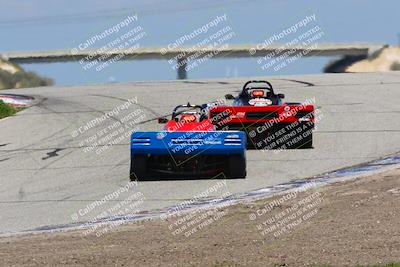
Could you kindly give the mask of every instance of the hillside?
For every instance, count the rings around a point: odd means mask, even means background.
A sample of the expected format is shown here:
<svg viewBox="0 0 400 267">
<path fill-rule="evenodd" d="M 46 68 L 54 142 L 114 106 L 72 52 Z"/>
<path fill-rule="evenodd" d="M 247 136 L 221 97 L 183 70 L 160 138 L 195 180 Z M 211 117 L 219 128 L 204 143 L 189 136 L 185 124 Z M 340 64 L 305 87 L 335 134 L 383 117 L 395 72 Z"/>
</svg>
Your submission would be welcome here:
<svg viewBox="0 0 400 267">
<path fill-rule="evenodd" d="M 13 64 L 5 60 L 0 58 L 0 89 L 7 89 L 24 88 L 31 87 L 48 86 L 53 84 L 52 80 L 48 78 L 42 77 L 33 72 L 26 72 L 23 68 L 16 64 Z"/>
</svg>

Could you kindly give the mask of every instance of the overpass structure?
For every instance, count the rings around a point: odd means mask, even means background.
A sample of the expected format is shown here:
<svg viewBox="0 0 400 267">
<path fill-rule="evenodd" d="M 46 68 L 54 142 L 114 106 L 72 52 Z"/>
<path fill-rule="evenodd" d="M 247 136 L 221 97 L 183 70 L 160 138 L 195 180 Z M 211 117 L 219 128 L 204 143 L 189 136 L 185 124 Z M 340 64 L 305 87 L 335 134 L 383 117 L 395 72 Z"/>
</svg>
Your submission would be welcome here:
<svg viewBox="0 0 400 267">
<path fill-rule="evenodd" d="M 219 47 L 200 47 L 184 46 L 172 49 L 168 49 L 165 47 L 152 47 L 134 48 L 112 49 L 106 50 L 98 48 L 90 48 L 81 50 L 77 49 L 50 50 L 38 51 L 28 51 L 0 52 L 0 57 L 13 63 L 23 64 L 42 63 L 68 62 L 75 61 L 103 61 L 115 58 L 119 60 L 148 60 L 152 59 L 161 60 L 171 60 L 176 61 L 177 79 L 187 79 L 186 68 L 189 61 L 207 57 L 212 58 L 232 58 L 255 57 L 276 57 L 286 55 L 317 56 L 344 56 L 348 55 L 353 56 L 367 56 L 388 46 L 384 44 L 376 44 L 354 43 L 347 44 L 329 43 L 321 43 L 310 46 L 296 45 L 293 46 L 281 44 L 269 45 L 265 47 L 260 44 L 234 45 L 226 45 Z"/>
</svg>

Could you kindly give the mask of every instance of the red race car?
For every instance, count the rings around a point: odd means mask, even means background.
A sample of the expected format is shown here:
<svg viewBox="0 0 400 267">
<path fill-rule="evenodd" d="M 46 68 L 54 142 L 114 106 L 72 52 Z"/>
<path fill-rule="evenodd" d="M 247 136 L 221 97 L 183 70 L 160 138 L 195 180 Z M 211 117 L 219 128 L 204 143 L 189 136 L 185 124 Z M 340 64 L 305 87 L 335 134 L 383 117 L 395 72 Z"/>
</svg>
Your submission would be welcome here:
<svg viewBox="0 0 400 267">
<path fill-rule="evenodd" d="M 309 101 L 304 103 L 283 102 L 284 95 L 275 93 L 271 84 L 267 81 L 248 81 L 244 85 L 240 94 L 235 97 L 228 93 L 225 97 L 228 100 L 233 100 L 233 105 L 219 105 L 211 108 L 209 116 L 211 121 L 215 124 L 218 130 L 238 130 L 247 132 L 247 144 L 248 148 L 267 149 L 282 149 L 305 148 L 312 148 L 314 123 L 314 107 Z"/>
</svg>

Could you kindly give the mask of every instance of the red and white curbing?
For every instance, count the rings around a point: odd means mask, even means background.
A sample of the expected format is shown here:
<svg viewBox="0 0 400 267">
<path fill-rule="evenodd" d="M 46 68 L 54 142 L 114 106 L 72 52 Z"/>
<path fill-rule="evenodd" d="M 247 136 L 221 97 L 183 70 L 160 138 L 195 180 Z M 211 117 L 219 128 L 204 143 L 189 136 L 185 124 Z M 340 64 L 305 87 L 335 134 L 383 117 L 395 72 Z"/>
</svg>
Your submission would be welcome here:
<svg viewBox="0 0 400 267">
<path fill-rule="evenodd" d="M 0 94 L 0 100 L 1 100 L 5 103 L 15 107 L 28 107 L 33 105 L 34 99 L 33 97 L 21 95 L 11 94 Z"/>
</svg>

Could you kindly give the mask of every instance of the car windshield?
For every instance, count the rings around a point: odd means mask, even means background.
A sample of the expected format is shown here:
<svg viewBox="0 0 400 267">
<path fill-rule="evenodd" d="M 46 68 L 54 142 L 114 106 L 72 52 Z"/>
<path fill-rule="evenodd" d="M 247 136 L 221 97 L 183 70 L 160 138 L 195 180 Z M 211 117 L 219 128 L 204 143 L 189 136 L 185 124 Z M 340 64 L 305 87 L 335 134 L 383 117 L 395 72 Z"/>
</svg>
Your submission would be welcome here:
<svg viewBox="0 0 400 267">
<path fill-rule="evenodd" d="M 188 122 L 199 121 L 203 119 L 202 112 L 202 108 L 197 106 L 195 107 L 179 107 L 175 109 L 173 115 L 172 119 L 174 119 L 178 121 L 184 121 Z"/>
</svg>

